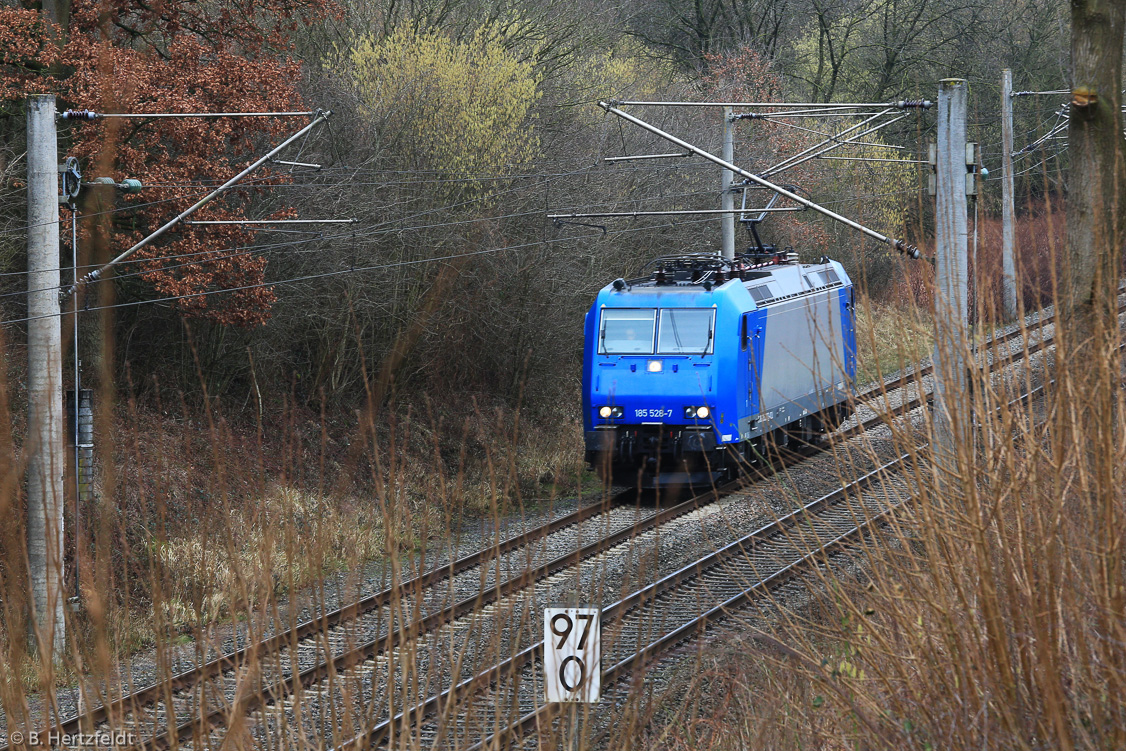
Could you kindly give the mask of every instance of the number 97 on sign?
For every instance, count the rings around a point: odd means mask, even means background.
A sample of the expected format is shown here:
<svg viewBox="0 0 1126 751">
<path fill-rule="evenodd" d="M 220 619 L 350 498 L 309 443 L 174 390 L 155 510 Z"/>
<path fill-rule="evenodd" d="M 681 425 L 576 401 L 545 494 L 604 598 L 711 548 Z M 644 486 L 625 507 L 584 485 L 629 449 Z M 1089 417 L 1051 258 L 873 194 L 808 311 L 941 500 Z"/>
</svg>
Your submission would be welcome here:
<svg viewBox="0 0 1126 751">
<path fill-rule="evenodd" d="M 544 612 L 544 680 L 547 703 L 570 702 L 597 703 L 600 699 L 601 667 L 600 634 L 600 608 L 547 608 Z"/>
</svg>

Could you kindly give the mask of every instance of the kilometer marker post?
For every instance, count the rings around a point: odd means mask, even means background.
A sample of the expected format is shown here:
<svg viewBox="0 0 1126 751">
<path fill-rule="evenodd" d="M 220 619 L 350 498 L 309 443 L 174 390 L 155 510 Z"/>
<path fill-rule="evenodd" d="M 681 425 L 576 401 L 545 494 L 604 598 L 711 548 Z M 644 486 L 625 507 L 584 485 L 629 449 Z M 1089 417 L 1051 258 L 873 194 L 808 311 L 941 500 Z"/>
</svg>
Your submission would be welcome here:
<svg viewBox="0 0 1126 751">
<path fill-rule="evenodd" d="M 601 678 L 601 608 L 564 607 L 560 608 L 546 608 L 544 612 L 544 680 L 546 701 L 550 703 L 595 703 L 600 700 Z"/>
<path fill-rule="evenodd" d="M 570 740 L 563 747 L 579 748 L 579 730 L 578 703 L 596 703 L 600 700 L 601 678 L 601 608 L 560 607 L 544 609 L 544 644 L 543 655 L 545 698 L 548 703 L 566 703 L 571 705 Z"/>
</svg>

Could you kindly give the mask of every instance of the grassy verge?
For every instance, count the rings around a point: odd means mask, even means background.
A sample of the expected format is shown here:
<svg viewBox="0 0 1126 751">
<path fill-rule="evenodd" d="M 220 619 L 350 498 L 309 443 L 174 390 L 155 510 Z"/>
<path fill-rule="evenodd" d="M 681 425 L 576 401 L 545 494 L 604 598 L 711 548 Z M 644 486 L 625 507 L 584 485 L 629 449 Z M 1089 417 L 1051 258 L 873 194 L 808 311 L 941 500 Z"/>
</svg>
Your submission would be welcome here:
<svg viewBox="0 0 1126 751">
<path fill-rule="evenodd" d="M 885 377 L 932 355 L 934 343 L 934 326 L 932 317 L 924 310 L 908 303 L 891 303 L 876 301 L 860 294 L 857 299 L 856 331 L 858 351 L 858 365 L 857 384 L 865 384 Z"/>
<path fill-rule="evenodd" d="M 470 396 L 459 402 L 402 401 L 371 416 L 323 416 L 290 406 L 250 426 L 221 408 L 194 410 L 123 403 L 98 428 L 98 498 L 81 512 L 80 555 L 65 562 L 70 576 L 80 571 L 83 609 L 68 616 L 70 645 L 60 665 L 43 665 L 24 650 L 19 598 L 5 596 L 0 673 L 17 677 L 5 699 L 5 713 L 20 718 L 27 693 L 69 683 L 78 675 L 110 674 L 139 650 L 155 646 L 159 654 L 198 638 L 204 650 L 212 639 L 225 639 L 234 625 L 249 623 L 276 610 L 281 601 L 300 595 L 299 604 L 324 603 L 326 578 L 358 584 L 358 573 L 371 561 L 389 569 L 404 565 L 428 548 L 446 546 L 478 519 L 497 529 L 505 517 L 534 512 L 562 494 L 578 492 L 587 479 L 582 470 L 581 434 L 569 414 L 532 416 L 500 404 L 481 405 Z M 5 593 L 26 590 L 25 573 L 18 558 L 4 556 Z M 68 540 L 75 536 L 73 512 L 67 507 Z M 24 503 L 11 487 L 8 508 Z M 19 450 L 11 444 L 5 447 L 15 466 Z"/>
</svg>

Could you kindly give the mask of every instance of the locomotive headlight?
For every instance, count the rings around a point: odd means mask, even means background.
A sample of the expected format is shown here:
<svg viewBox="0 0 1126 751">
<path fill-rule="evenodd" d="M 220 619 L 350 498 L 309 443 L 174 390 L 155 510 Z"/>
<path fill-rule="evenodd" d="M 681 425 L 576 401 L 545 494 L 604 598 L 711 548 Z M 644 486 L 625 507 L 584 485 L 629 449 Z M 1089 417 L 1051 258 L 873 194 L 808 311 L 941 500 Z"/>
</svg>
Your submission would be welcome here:
<svg viewBox="0 0 1126 751">
<path fill-rule="evenodd" d="M 696 409 L 696 417 L 700 419 L 707 419 L 710 415 L 710 409 L 706 406 L 701 406 Z"/>
<path fill-rule="evenodd" d="M 662 372 L 663 368 L 663 364 L 661 360 L 649 360 L 647 364 L 647 371 L 651 373 L 655 373 Z"/>
<path fill-rule="evenodd" d="M 599 415 L 604 419 L 610 419 L 612 412 L 611 406 L 602 406 L 599 411 Z"/>
<path fill-rule="evenodd" d="M 706 406 L 698 406 L 700 407 L 688 406 L 690 407 L 685 407 L 684 414 L 685 419 L 707 419 L 710 415 L 710 408 Z"/>
<path fill-rule="evenodd" d="M 611 406 L 607 405 L 600 408 L 598 414 L 602 419 L 621 418 L 624 414 L 624 408 L 620 406 Z"/>
</svg>

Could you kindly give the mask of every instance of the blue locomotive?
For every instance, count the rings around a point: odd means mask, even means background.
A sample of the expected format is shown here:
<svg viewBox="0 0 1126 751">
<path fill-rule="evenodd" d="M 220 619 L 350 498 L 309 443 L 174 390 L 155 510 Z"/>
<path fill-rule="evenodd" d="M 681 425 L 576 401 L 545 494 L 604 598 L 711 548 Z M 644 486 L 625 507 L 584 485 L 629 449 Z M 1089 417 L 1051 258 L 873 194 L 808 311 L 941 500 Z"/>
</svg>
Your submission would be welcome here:
<svg viewBox="0 0 1126 751">
<path fill-rule="evenodd" d="M 800 264 L 793 254 L 760 252 L 727 260 L 720 256 L 692 255 L 658 259 L 642 270 L 650 273 L 635 280 L 618 279 L 600 291 L 585 320 L 583 395 L 586 458 L 604 477 L 616 483 L 645 488 L 676 485 L 702 486 L 732 476 L 741 464 L 757 462 L 772 446 L 785 445 L 792 439 L 811 443 L 846 417 L 856 368 L 853 285 L 841 265 L 824 257 L 817 264 Z"/>
</svg>

